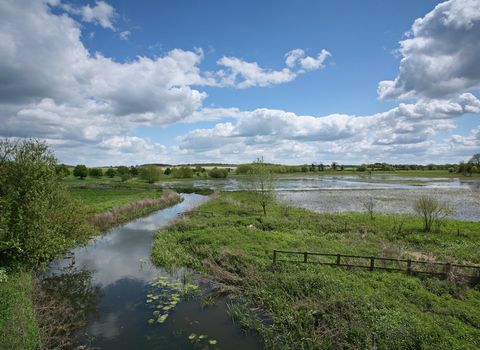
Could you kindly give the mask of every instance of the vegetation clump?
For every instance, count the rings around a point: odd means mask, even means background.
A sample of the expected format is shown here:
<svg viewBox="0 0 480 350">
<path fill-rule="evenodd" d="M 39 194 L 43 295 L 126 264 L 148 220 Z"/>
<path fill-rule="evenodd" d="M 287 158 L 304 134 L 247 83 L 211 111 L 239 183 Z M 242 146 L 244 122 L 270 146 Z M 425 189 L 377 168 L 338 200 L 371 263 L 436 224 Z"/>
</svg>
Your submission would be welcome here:
<svg viewBox="0 0 480 350">
<path fill-rule="evenodd" d="M 140 178 L 148 182 L 149 183 L 154 183 L 160 180 L 161 176 L 161 169 L 156 166 L 157 165 L 150 164 L 149 165 L 145 165 L 140 169 L 139 174 Z"/>
</svg>

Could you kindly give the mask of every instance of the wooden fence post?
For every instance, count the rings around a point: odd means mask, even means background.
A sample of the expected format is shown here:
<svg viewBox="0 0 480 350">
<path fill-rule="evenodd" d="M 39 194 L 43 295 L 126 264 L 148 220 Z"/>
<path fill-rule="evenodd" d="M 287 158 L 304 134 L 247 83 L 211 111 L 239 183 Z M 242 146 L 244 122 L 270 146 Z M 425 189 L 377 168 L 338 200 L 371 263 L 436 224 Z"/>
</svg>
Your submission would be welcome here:
<svg viewBox="0 0 480 350">
<path fill-rule="evenodd" d="M 411 267 L 412 263 L 411 259 L 408 259 L 407 264 L 407 274 L 409 274 L 410 276 L 411 272 Z"/>
<path fill-rule="evenodd" d="M 275 265 L 276 261 L 276 255 L 277 251 L 275 248 L 273 251 L 273 262 Z"/>
<path fill-rule="evenodd" d="M 337 254 L 337 266 L 341 265 L 340 264 L 340 259 L 341 255 L 339 254 Z"/>
<path fill-rule="evenodd" d="M 374 263 L 375 257 L 373 256 L 371 256 L 370 261 L 370 271 L 373 271 L 374 269 Z"/>
<path fill-rule="evenodd" d="M 304 254 L 304 263 L 307 263 L 307 260 L 308 252 L 305 251 Z"/>
</svg>

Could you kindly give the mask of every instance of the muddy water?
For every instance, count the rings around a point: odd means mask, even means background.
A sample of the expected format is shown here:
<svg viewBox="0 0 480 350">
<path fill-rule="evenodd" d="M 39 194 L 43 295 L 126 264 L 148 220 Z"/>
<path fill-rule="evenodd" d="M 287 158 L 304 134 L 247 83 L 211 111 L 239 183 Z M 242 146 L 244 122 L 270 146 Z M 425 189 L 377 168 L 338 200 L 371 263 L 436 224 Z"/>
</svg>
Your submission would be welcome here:
<svg viewBox="0 0 480 350">
<path fill-rule="evenodd" d="M 200 298 L 185 299 L 180 296 L 182 288 L 187 287 L 193 293 L 208 293 L 208 285 L 192 277 L 185 279 L 184 273 L 179 273 L 180 277 L 172 276 L 162 269 L 149 265 L 148 260 L 152 241 L 152 232 L 164 226 L 177 215 L 200 200 L 202 196 L 191 194 L 186 194 L 182 203 L 110 231 L 88 248 L 74 251 L 75 260 L 67 259 L 57 260 L 45 277 L 45 282 L 58 287 L 65 301 L 79 313 L 79 320 L 87 321 L 84 331 L 97 339 L 91 344 L 102 349 L 195 349 L 208 347 L 212 349 L 263 349 L 258 336 L 245 336 L 238 323 L 234 324 L 230 319 L 226 309 L 226 301 L 221 301 L 218 305 L 202 308 Z M 179 301 L 171 309 L 164 311 L 164 303 L 159 307 L 162 298 L 164 302 Z M 163 323 L 157 322 L 158 315 L 169 314 Z M 163 296 L 156 300 L 146 297 L 150 293 Z M 162 285 L 152 287 L 151 285 L 162 280 Z M 214 346 L 208 341 L 217 341 Z M 200 335 L 207 336 L 199 339 Z"/>
</svg>

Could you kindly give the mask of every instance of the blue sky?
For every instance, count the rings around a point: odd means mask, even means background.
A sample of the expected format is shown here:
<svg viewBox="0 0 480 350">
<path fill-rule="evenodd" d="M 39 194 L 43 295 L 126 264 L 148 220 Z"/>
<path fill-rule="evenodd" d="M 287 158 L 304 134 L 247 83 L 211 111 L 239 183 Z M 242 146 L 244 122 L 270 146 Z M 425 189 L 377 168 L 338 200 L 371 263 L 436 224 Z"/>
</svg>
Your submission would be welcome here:
<svg viewBox="0 0 480 350">
<path fill-rule="evenodd" d="M 32 136 L 49 142 L 61 162 L 91 166 L 154 163 L 182 164 L 199 162 L 239 163 L 250 162 L 263 155 L 268 162 L 287 164 L 320 163 L 360 164 L 364 162 L 410 163 L 457 163 L 480 151 L 479 95 L 480 79 L 480 0 L 419 1 L 169 1 L 0 0 L 0 137 Z"/>
</svg>

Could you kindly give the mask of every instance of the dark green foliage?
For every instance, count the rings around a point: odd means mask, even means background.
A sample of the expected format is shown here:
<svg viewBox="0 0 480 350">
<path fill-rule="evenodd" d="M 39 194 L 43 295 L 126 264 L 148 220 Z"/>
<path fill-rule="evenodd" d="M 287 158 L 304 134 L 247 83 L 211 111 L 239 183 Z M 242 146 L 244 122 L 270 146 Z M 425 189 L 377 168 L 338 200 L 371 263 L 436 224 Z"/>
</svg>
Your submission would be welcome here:
<svg viewBox="0 0 480 350">
<path fill-rule="evenodd" d="M 132 179 L 132 175 L 128 174 L 123 174 L 121 178 L 122 181 L 124 182 Z"/>
<path fill-rule="evenodd" d="M 0 261 L 4 263 L 11 262 L 18 262 L 37 263 L 50 260 L 70 247 L 86 243 L 91 232 L 91 228 L 86 225 L 82 206 L 70 196 L 62 180 L 55 173 L 56 158 L 46 144 L 35 139 L 25 139 L 17 142 L 6 140 L 0 141 L 0 173 L 6 174 L 6 179 L 0 185 L 0 189 L 2 200 L 2 221 L 5 221 L 4 228 L 0 233 Z"/>
<path fill-rule="evenodd" d="M 211 170 L 210 169 L 209 173 L 208 173 L 210 177 L 215 178 L 226 178 L 228 175 L 228 171 L 225 169 L 219 169 L 216 167 Z"/>
<path fill-rule="evenodd" d="M 82 179 L 86 178 L 88 175 L 88 170 L 86 166 L 84 165 L 78 165 L 74 168 L 73 172 L 74 176 L 79 178 Z"/>
<path fill-rule="evenodd" d="M 119 166 L 117 169 L 117 174 L 121 176 L 124 174 L 125 174 L 129 173 L 130 169 L 129 171 L 128 167 L 124 166 Z"/>
<path fill-rule="evenodd" d="M 253 171 L 253 165 L 251 164 L 241 164 L 237 167 L 236 172 L 238 174 L 246 174 Z"/>
<path fill-rule="evenodd" d="M 129 171 L 132 176 L 135 177 L 139 174 L 139 171 L 137 167 L 133 167 L 133 165 L 130 169 L 130 171 Z"/>
<path fill-rule="evenodd" d="M 103 176 L 103 172 L 101 168 L 93 168 L 89 169 L 89 176 L 95 178 L 101 178 Z"/>
<path fill-rule="evenodd" d="M 59 164 L 61 165 L 56 165 L 56 169 L 55 170 L 57 175 L 63 178 L 69 177 L 71 172 L 65 164 Z"/>
<path fill-rule="evenodd" d="M 356 171 L 361 172 L 366 172 L 368 169 L 366 164 L 362 164 L 362 165 L 356 168 Z"/>
<path fill-rule="evenodd" d="M 166 168 L 164 172 L 165 175 L 170 175 L 171 173 L 171 169 L 170 168 Z"/>
<path fill-rule="evenodd" d="M 140 178 L 148 182 L 149 183 L 154 183 L 160 180 L 161 174 L 161 169 L 155 165 L 151 164 L 150 165 L 146 165 L 142 166 L 139 172 L 139 174 Z"/>
<path fill-rule="evenodd" d="M 110 168 L 105 172 L 105 176 L 106 175 L 111 178 L 114 178 L 116 174 L 116 173 L 115 169 L 111 168 Z"/>
<path fill-rule="evenodd" d="M 179 168 L 173 168 L 171 171 L 171 176 L 174 178 L 192 178 L 194 174 L 194 172 L 190 167 L 186 166 L 182 166 Z"/>
</svg>

